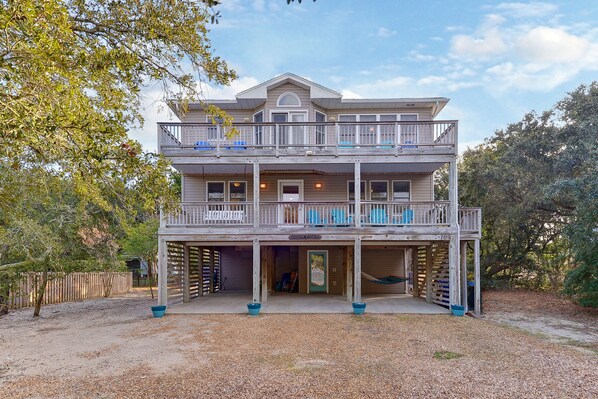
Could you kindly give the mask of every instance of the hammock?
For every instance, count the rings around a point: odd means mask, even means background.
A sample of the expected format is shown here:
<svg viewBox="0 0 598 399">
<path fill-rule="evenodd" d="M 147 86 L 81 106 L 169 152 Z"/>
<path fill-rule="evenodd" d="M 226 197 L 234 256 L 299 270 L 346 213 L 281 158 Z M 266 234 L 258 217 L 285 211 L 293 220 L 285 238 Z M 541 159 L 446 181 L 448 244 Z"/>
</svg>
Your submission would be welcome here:
<svg viewBox="0 0 598 399">
<path fill-rule="evenodd" d="M 391 275 L 379 278 L 374 277 L 366 273 L 362 272 L 360 273 L 369 281 L 373 283 L 380 284 L 384 284 L 388 285 L 391 284 L 395 284 L 404 282 L 409 281 L 409 277 L 403 277 Z"/>
</svg>

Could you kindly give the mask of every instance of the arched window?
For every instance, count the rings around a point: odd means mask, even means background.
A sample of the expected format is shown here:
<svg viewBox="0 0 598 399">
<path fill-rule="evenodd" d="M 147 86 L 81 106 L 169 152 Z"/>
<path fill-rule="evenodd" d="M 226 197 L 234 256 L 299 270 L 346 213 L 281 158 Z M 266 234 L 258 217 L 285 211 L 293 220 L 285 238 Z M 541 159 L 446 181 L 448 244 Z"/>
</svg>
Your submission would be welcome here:
<svg viewBox="0 0 598 399">
<path fill-rule="evenodd" d="M 289 92 L 285 92 L 279 96 L 277 102 L 277 106 L 282 107 L 296 107 L 301 106 L 301 102 L 299 98 L 295 93 Z"/>
</svg>

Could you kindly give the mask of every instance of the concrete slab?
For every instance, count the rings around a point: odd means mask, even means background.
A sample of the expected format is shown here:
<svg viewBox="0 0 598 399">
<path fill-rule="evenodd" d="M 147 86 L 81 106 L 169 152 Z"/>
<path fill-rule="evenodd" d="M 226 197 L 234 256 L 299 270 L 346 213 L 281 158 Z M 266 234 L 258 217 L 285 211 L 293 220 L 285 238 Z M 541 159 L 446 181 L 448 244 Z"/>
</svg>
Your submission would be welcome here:
<svg viewBox="0 0 598 399">
<path fill-rule="evenodd" d="M 318 294 L 296 294 L 278 293 L 269 297 L 267 302 L 262 304 L 261 313 L 272 314 L 291 314 L 310 313 L 315 314 L 338 313 L 353 313 L 351 302 L 347 302 L 345 296 Z M 251 292 L 241 291 L 227 291 L 209 295 L 205 297 L 197 298 L 188 303 L 169 304 L 168 314 L 242 314 L 247 313 L 247 303 L 251 302 L 252 296 Z M 363 301 L 367 303 L 366 313 L 389 314 L 450 314 L 449 310 L 434 304 L 429 304 L 422 298 L 414 298 L 409 295 L 392 295 L 367 295 L 362 297 Z"/>
</svg>

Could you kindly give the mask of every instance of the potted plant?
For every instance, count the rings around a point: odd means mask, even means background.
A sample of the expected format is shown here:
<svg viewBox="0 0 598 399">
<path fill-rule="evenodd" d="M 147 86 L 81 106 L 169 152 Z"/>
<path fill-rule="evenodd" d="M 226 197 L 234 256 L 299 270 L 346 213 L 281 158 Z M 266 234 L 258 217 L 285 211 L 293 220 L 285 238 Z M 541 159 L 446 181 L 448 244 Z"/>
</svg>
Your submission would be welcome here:
<svg viewBox="0 0 598 399">
<path fill-rule="evenodd" d="M 164 305 L 160 305 L 156 306 L 152 306 L 151 308 L 152 312 L 154 318 L 160 318 L 164 316 L 166 310 L 166 306 Z"/>
<path fill-rule="evenodd" d="M 261 303 L 248 303 L 247 306 L 249 315 L 252 316 L 258 316 L 261 308 Z"/>
<path fill-rule="evenodd" d="M 361 302 L 354 302 L 352 303 L 354 314 L 357 315 L 361 315 L 365 312 L 366 304 L 367 303 Z"/>
</svg>

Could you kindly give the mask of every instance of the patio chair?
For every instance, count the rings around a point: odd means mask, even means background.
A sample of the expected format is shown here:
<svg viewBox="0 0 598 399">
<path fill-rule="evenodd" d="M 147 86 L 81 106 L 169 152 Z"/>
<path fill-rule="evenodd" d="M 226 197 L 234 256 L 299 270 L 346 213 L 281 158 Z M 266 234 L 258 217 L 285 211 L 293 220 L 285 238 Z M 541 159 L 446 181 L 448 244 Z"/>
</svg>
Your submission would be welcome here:
<svg viewBox="0 0 598 399">
<path fill-rule="evenodd" d="M 401 148 L 406 149 L 414 149 L 418 147 L 415 145 L 401 145 Z M 408 140 L 403 143 L 407 144 L 413 144 L 413 142 Z"/>
<path fill-rule="evenodd" d="M 370 210 L 370 222 L 371 224 L 384 225 L 388 223 L 388 217 L 386 212 L 385 209 L 381 208 L 374 208 Z"/>
<path fill-rule="evenodd" d="M 197 150 L 209 150 L 212 148 L 209 142 L 205 141 L 196 141 L 194 149 Z"/>
<path fill-rule="evenodd" d="M 227 150 L 246 150 L 247 148 L 247 143 L 244 141 L 234 141 L 233 146 L 226 147 Z"/>
<path fill-rule="evenodd" d="M 353 148 L 353 143 L 350 141 L 341 141 L 339 142 L 339 146 L 338 148 L 348 149 Z"/>
<path fill-rule="evenodd" d="M 352 222 L 352 218 L 351 216 L 347 217 L 344 209 L 338 209 L 336 208 L 331 210 L 331 220 L 334 225 L 338 227 L 345 227 L 349 226 Z"/>
<path fill-rule="evenodd" d="M 309 209 L 307 213 L 307 217 L 308 225 L 311 225 L 315 227 L 321 227 L 326 223 L 325 219 L 320 218 L 319 212 L 318 211 L 313 209 Z"/>
<path fill-rule="evenodd" d="M 409 224 L 413 223 L 414 215 L 414 211 L 411 209 L 405 209 L 401 216 L 401 223 L 399 224 Z"/>
</svg>

